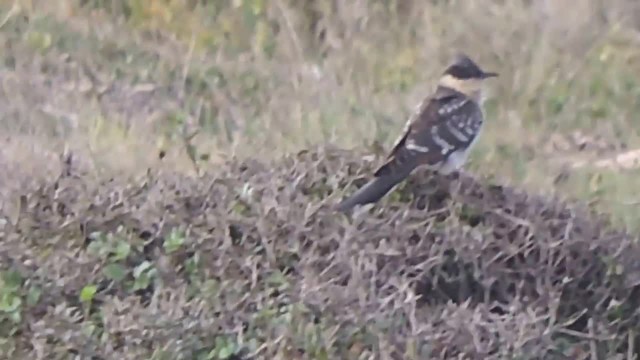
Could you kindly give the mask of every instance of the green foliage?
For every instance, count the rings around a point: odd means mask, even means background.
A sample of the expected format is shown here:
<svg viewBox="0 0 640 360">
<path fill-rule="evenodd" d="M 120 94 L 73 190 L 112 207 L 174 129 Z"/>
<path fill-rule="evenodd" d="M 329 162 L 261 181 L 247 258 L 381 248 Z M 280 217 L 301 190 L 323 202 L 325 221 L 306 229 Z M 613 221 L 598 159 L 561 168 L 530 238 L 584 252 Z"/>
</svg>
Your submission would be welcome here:
<svg viewBox="0 0 640 360">
<path fill-rule="evenodd" d="M 40 286 L 36 285 L 31 285 L 28 289 L 26 296 L 26 304 L 29 306 L 35 306 L 40 301 L 42 293 L 42 290 Z"/>
<path fill-rule="evenodd" d="M 13 332 L 17 330 L 16 324 L 20 324 L 22 319 L 23 301 L 21 294 L 23 280 L 21 274 L 15 270 L 9 270 L 0 273 L 0 323 L 9 323 L 2 326 L 3 330 L 3 334 L 7 329 L 8 331 L 7 335 L 12 335 Z"/>
<path fill-rule="evenodd" d="M 230 339 L 223 337 L 216 337 L 214 347 L 207 355 L 203 357 L 199 357 L 199 359 L 208 360 L 223 360 L 231 358 L 234 355 L 238 353 L 241 349 L 236 342 Z"/>
<path fill-rule="evenodd" d="M 110 233 L 106 234 L 102 233 L 94 233 L 89 236 L 92 240 L 88 247 L 88 251 L 92 254 L 109 261 L 116 262 L 126 259 L 131 254 L 131 246 L 123 236 L 117 232 L 115 233 Z"/>
<path fill-rule="evenodd" d="M 143 261 L 133 269 L 133 273 L 134 281 L 132 290 L 134 291 L 148 288 L 154 278 L 156 274 L 156 270 L 151 262 L 147 261 Z"/>
<path fill-rule="evenodd" d="M 90 303 L 93 299 L 97 291 L 97 286 L 95 285 L 85 285 L 87 286 L 83 287 L 80 293 L 80 300 L 84 303 Z"/>
<path fill-rule="evenodd" d="M 103 269 L 103 273 L 107 278 L 116 282 L 120 282 L 124 280 L 127 276 L 128 272 L 127 268 L 123 265 L 118 263 L 111 263 L 106 265 Z"/>
<path fill-rule="evenodd" d="M 170 254 L 180 249 L 180 248 L 185 242 L 185 236 L 184 232 L 178 229 L 173 229 L 170 233 L 165 239 L 163 245 L 165 251 Z"/>
</svg>

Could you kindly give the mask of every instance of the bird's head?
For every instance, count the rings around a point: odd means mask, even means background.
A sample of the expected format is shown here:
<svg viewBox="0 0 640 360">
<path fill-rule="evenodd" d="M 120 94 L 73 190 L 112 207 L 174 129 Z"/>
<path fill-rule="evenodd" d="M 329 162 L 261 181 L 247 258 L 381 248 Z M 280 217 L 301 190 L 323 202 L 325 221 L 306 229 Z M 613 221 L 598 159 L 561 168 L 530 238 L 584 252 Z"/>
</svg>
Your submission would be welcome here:
<svg viewBox="0 0 640 360">
<path fill-rule="evenodd" d="M 450 65 L 446 68 L 441 77 L 439 83 L 440 86 L 451 88 L 479 101 L 483 101 L 483 86 L 486 79 L 499 76 L 494 72 L 487 72 L 483 70 L 472 60 L 467 56 L 463 54 L 458 54 Z"/>
</svg>

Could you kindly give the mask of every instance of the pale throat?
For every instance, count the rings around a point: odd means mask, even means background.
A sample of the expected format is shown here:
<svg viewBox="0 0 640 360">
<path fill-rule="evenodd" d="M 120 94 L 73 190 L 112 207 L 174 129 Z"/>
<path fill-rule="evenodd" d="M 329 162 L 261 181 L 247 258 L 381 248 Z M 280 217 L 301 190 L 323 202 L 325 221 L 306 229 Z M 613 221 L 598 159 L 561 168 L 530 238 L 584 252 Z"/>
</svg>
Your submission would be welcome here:
<svg viewBox="0 0 640 360">
<path fill-rule="evenodd" d="M 439 81 L 439 85 L 446 87 L 451 88 L 462 93 L 471 98 L 482 105 L 485 99 L 483 88 L 483 84 L 481 79 L 460 79 L 448 74 L 442 77 Z"/>
</svg>

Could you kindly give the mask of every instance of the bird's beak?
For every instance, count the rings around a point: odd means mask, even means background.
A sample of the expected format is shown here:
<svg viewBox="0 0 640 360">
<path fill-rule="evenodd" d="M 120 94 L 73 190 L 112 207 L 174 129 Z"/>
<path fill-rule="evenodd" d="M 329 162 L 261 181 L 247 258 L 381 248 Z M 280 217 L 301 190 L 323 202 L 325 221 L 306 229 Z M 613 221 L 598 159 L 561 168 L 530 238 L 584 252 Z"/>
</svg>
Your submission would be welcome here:
<svg viewBox="0 0 640 360">
<path fill-rule="evenodd" d="M 484 72 L 482 76 L 483 79 L 486 78 L 494 77 L 498 77 L 499 75 L 498 73 L 494 72 Z"/>
</svg>

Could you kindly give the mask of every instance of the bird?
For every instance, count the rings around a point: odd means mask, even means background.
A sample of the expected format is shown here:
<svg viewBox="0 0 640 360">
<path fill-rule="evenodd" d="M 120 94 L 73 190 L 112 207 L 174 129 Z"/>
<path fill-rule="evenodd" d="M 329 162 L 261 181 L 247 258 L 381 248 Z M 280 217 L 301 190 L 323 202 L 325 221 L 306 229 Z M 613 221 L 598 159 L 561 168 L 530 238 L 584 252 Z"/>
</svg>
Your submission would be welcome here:
<svg viewBox="0 0 640 360">
<path fill-rule="evenodd" d="M 414 112 L 408 119 L 401 134 L 392 147 L 384 162 L 374 173 L 370 181 L 336 206 L 337 211 L 345 212 L 357 206 L 374 203 L 387 194 L 391 189 L 404 180 L 418 167 L 426 167 L 444 175 L 457 171 L 464 165 L 470 151 L 480 136 L 484 122 L 484 113 L 482 108 L 485 98 L 484 86 L 487 79 L 500 76 L 497 72 L 484 71 L 466 53 L 457 53 L 440 76 L 434 92 L 423 99 Z"/>
</svg>

